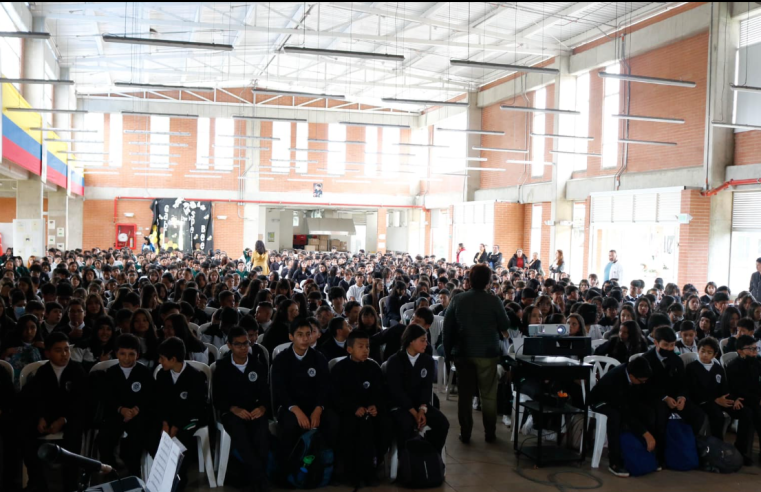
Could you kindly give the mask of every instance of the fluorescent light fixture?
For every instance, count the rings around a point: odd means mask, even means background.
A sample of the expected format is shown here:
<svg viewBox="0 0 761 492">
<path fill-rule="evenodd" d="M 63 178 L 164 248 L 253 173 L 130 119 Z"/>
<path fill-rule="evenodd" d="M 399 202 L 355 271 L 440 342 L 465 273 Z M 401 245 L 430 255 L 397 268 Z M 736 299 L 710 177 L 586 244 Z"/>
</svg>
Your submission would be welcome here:
<svg viewBox="0 0 761 492">
<path fill-rule="evenodd" d="M 410 125 L 392 124 L 372 123 L 368 123 L 345 121 L 343 121 L 339 124 L 350 126 L 379 127 L 386 128 L 390 128 L 411 129 Z"/>
<path fill-rule="evenodd" d="M 173 174 L 165 173 L 160 173 L 140 172 L 136 172 L 132 174 L 135 176 L 143 176 L 164 177 L 171 177 L 172 175 Z"/>
<path fill-rule="evenodd" d="M 339 150 L 317 149 L 309 149 L 289 148 L 288 150 L 294 152 L 292 151 L 299 152 L 306 152 L 325 153 L 335 153 L 342 152 Z"/>
<path fill-rule="evenodd" d="M 173 118 L 196 119 L 200 116 L 197 115 L 189 114 L 161 113 L 156 113 L 140 111 L 122 111 L 121 114 L 125 116 L 149 116 L 168 117 Z"/>
<path fill-rule="evenodd" d="M 44 141 L 47 142 L 53 142 L 70 143 L 93 144 L 102 144 L 105 142 L 101 141 L 90 141 L 67 139 L 45 138 Z"/>
<path fill-rule="evenodd" d="M 181 136 L 185 137 L 187 136 L 191 136 L 191 132 L 159 132 L 143 130 L 124 130 L 124 134 L 136 134 L 149 135 L 153 134 L 158 135 Z"/>
<path fill-rule="evenodd" d="M 107 161 L 99 160 L 89 160 L 73 159 L 69 159 L 67 163 L 72 165 L 81 164 L 110 164 L 114 162 L 110 160 Z"/>
<path fill-rule="evenodd" d="M 370 52 L 350 51 L 334 50 L 330 49 L 308 48 L 285 46 L 282 51 L 287 54 L 302 54 L 335 57 L 346 57 L 353 58 L 372 59 L 390 61 L 404 61 L 405 57 L 401 55 L 394 55 Z"/>
<path fill-rule="evenodd" d="M 84 171 L 83 174 L 86 175 L 117 175 L 120 173 L 113 171 Z"/>
<path fill-rule="evenodd" d="M 344 172 L 347 173 L 358 173 L 362 171 L 359 169 L 345 169 Z M 319 172 L 328 172 L 328 169 L 326 168 L 317 168 L 319 169 L 315 169 Z"/>
<path fill-rule="evenodd" d="M 471 129 L 463 129 L 441 128 L 436 128 L 437 131 L 450 132 L 464 133 L 469 134 L 494 135 L 505 135 L 505 132 L 501 131 L 494 131 Z"/>
<path fill-rule="evenodd" d="M 178 154 L 161 154 L 146 152 L 130 152 L 129 155 L 136 156 L 142 156 L 163 157 L 179 157 L 182 155 Z"/>
<path fill-rule="evenodd" d="M 105 34 L 102 37 L 104 42 L 112 43 L 131 44 L 155 46 L 162 46 L 178 48 L 195 49 L 202 49 L 222 51 L 233 51 L 234 47 L 228 44 L 222 44 L 206 43 L 148 38 L 143 38 L 120 36 Z"/>
<path fill-rule="evenodd" d="M 185 178 L 206 179 L 221 179 L 224 177 L 221 175 L 194 175 L 190 174 L 192 175 L 184 175 Z"/>
<path fill-rule="evenodd" d="M 324 180 L 317 178 L 304 179 L 294 178 L 288 178 L 287 181 L 292 182 L 321 182 Z"/>
<path fill-rule="evenodd" d="M 227 216 L 223 215 L 218 215 L 216 218 L 220 220 L 226 220 L 227 218 Z"/>
<path fill-rule="evenodd" d="M 497 152 L 516 153 L 521 153 L 528 154 L 529 151 L 526 149 L 510 149 L 502 148 L 480 147 L 472 147 L 472 150 L 485 151 Z"/>
<path fill-rule="evenodd" d="M 0 82 L 5 83 L 14 83 L 36 85 L 74 85 L 74 81 L 70 80 L 54 79 L 43 79 L 21 78 L 0 78 Z"/>
<path fill-rule="evenodd" d="M 537 73 L 549 75 L 557 75 L 560 73 L 559 69 L 507 64 L 502 64 L 482 62 L 457 59 L 450 59 L 450 65 L 452 66 L 472 68 L 479 68 L 493 70 L 518 71 L 518 72 Z"/>
<path fill-rule="evenodd" d="M 124 215 L 126 217 L 134 217 L 135 214 L 131 212 L 125 212 Z"/>
<path fill-rule="evenodd" d="M 83 133 L 97 133 L 98 130 L 78 129 L 57 128 L 45 127 L 34 127 L 29 130 L 36 131 L 46 131 L 59 132 L 63 132 L 76 133 L 74 132 Z"/>
<path fill-rule="evenodd" d="M 346 99 L 346 95 L 341 95 L 318 93 L 314 93 L 298 91 L 290 91 L 259 88 L 255 88 L 251 90 L 255 94 L 260 94 L 293 97 L 307 97 L 322 98 L 342 100 Z"/>
<path fill-rule="evenodd" d="M 645 140 L 623 139 L 618 139 L 618 143 L 631 144 L 651 145 L 658 146 L 677 146 L 676 142 L 651 141 Z"/>
<path fill-rule="evenodd" d="M 138 145 L 142 146 L 145 145 L 149 145 L 175 147 L 188 147 L 188 144 L 184 143 L 157 142 L 143 141 L 144 142 L 132 141 L 127 143 L 130 145 Z"/>
<path fill-rule="evenodd" d="M 336 180 L 337 183 L 359 184 L 371 184 L 372 182 L 368 180 Z"/>
<path fill-rule="evenodd" d="M 47 40 L 51 38 L 51 34 L 46 32 L 38 32 L 16 31 L 0 31 L 0 37 L 24 38 L 27 39 Z"/>
<path fill-rule="evenodd" d="M 732 123 L 712 122 L 711 125 L 715 127 L 726 128 L 742 129 L 749 130 L 761 130 L 761 126 L 744 124 Z"/>
<path fill-rule="evenodd" d="M 507 160 L 506 163 L 511 164 L 531 165 L 536 164 L 541 164 L 547 166 L 551 166 L 555 165 L 554 163 L 550 162 L 538 162 L 526 160 Z"/>
<path fill-rule="evenodd" d="M 270 162 L 296 163 L 299 163 L 316 164 L 320 162 L 316 160 L 296 159 L 270 159 Z"/>
<path fill-rule="evenodd" d="M 179 163 L 171 162 L 167 163 L 165 162 L 143 161 L 130 161 L 130 164 L 146 165 L 155 166 L 175 166 Z"/>
<path fill-rule="evenodd" d="M 259 121 L 282 122 L 301 123 L 305 123 L 309 120 L 305 119 L 295 118 L 283 118 L 277 117 L 257 116 L 235 115 L 231 118 L 236 119 L 250 120 Z"/>
<path fill-rule="evenodd" d="M 593 157 L 601 157 L 602 155 L 598 153 L 582 152 L 567 151 L 555 150 L 549 150 L 550 154 L 557 155 L 575 155 Z"/>
<path fill-rule="evenodd" d="M 381 101 L 388 103 L 400 104 L 415 105 L 440 106 L 466 107 L 470 104 L 467 102 L 453 102 L 445 101 L 423 100 L 408 99 L 386 98 L 382 98 Z"/>
<path fill-rule="evenodd" d="M 589 136 L 578 136 L 570 135 L 550 134 L 546 134 L 530 132 L 531 137 L 547 138 L 558 139 L 562 138 L 565 139 L 573 139 L 591 141 L 595 138 Z"/>
<path fill-rule="evenodd" d="M 42 113 L 65 114 L 85 114 L 89 113 L 85 110 L 63 109 L 39 108 L 5 108 L 6 111 L 12 112 L 35 113 Z"/>
<path fill-rule="evenodd" d="M 259 136 L 237 135 L 220 135 L 221 138 L 235 138 L 246 139 L 259 140 L 276 141 L 280 141 L 280 138 L 269 137 Z"/>
<path fill-rule="evenodd" d="M 247 146 L 234 146 L 236 145 L 231 146 L 217 145 L 216 144 L 211 147 L 216 148 L 221 148 L 240 149 L 261 150 L 270 150 L 270 148 L 269 147 Z"/>
<path fill-rule="evenodd" d="M 535 112 L 553 114 L 572 116 L 576 116 L 581 115 L 581 111 L 570 110 L 566 110 L 551 108 L 547 108 L 525 107 L 521 106 L 501 105 L 500 108 L 501 110 L 522 112 Z"/>
<path fill-rule="evenodd" d="M 696 83 L 691 81 L 685 81 L 673 79 L 668 79 L 644 76 L 639 76 L 627 74 L 615 74 L 602 71 L 598 73 L 599 77 L 635 82 L 682 87 L 691 88 L 696 88 Z"/>
<path fill-rule="evenodd" d="M 670 118 L 647 116 L 637 115 L 613 114 L 615 115 L 611 115 L 613 118 L 629 120 L 642 121 L 663 123 L 684 124 L 685 120 L 684 119 Z"/>
<path fill-rule="evenodd" d="M 740 85 L 730 84 L 730 88 L 735 91 L 742 92 L 746 92 L 757 93 L 761 92 L 761 87 L 750 86 L 744 85 Z"/>
<path fill-rule="evenodd" d="M 313 143 L 327 143 L 350 144 L 366 144 L 366 142 L 364 141 L 345 141 L 339 140 L 319 139 L 309 139 L 306 141 Z"/>
<path fill-rule="evenodd" d="M 177 85 L 150 84 L 125 82 L 115 82 L 114 86 L 118 87 L 142 89 L 153 90 L 179 90 L 202 91 L 214 91 L 215 89 L 211 87 L 185 86 Z"/>
<path fill-rule="evenodd" d="M 395 143 L 394 146 L 399 146 L 419 148 L 449 148 L 449 146 L 447 145 L 424 144 L 411 143 Z"/>
</svg>

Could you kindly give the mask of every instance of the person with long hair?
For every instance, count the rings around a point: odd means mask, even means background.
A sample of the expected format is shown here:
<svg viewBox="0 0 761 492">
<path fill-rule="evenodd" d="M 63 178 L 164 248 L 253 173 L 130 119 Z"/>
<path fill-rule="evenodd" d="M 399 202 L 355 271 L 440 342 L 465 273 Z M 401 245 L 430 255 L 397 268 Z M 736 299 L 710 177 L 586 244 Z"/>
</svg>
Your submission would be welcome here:
<svg viewBox="0 0 761 492">
<path fill-rule="evenodd" d="M 119 334 L 111 317 L 104 315 L 97 318 L 93 324 L 93 335 L 87 340 L 82 340 L 73 345 L 71 352 L 71 359 L 78 362 L 82 363 L 84 369 L 88 372 L 96 363 L 114 359 L 116 358 L 114 347 L 115 345 L 115 340 Z"/>
<path fill-rule="evenodd" d="M 550 267 L 550 271 L 553 277 L 557 280 L 559 280 L 564 272 L 566 267 L 564 259 L 563 251 L 559 249 L 556 252 L 555 260 Z"/>
<path fill-rule="evenodd" d="M 388 295 L 382 278 L 374 278 L 372 281 L 370 293 L 363 296 L 362 301 L 363 306 L 370 306 L 374 308 L 377 314 L 381 312 L 380 300 Z"/>
<path fill-rule="evenodd" d="M 159 344 L 158 337 L 151 313 L 145 309 L 139 308 L 134 312 L 130 321 L 130 333 L 134 334 L 138 338 L 141 347 L 140 354 L 140 361 L 150 368 L 154 368 L 158 358 L 158 346 Z"/>
<path fill-rule="evenodd" d="M 256 306 L 255 302 L 256 298 L 262 287 L 262 283 L 260 279 L 255 279 L 250 282 L 245 294 L 242 298 L 239 303 L 239 307 L 248 309 L 252 309 Z"/>
<path fill-rule="evenodd" d="M 715 330 L 720 337 L 716 337 L 720 339 L 720 340 L 736 336 L 737 330 L 737 323 L 742 317 L 741 311 L 737 307 L 731 306 L 727 306 L 724 310 L 716 326 Z"/>
<path fill-rule="evenodd" d="M 209 349 L 198 339 L 191 332 L 186 319 L 182 314 L 173 314 L 166 318 L 163 325 L 163 340 L 173 337 L 179 338 L 184 342 L 187 353 L 186 360 L 194 360 L 208 365 L 216 361 L 210 360 Z"/>
<path fill-rule="evenodd" d="M 396 432 L 398 445 L 403 448 L 408 440 L 415 436 L 425 427 L 429 428 L 423 438 L 433 445 L 439 452 L 443 449 L 449 429 L 449 423 L 446 417 L 432 405 L 433 383 L 435 375 L 433 358 L 424 352 L 429 342 L 426 330 L 418 325 L 411 324 L 407 327 L 402 336 L 402 349 L 390 357 L 386 365 L 386 383 L 389 397 L 388 406 L 393 409 L 391 415 Z"/>
<path fill-rule="evenodd" d="M 610 337 L 608 341 L 597 347 L 594 354 L 613 358 L 617 360 L 622 364 L 627 363 L 630 357 L 647 351 L 648 345 L 638 323 L 630 320 L 622 323 L 618 328 L 618 332 Z"/>
<path fill-rule="evenodd" d="M 475 254 L 473 259 L 473 263 L 476 264 L 486 263 L 488 258 L 488 252 L 486 251 L 486 247 L 483 243 L 479 245 L 479 251 Z"/>
<path fill-rule="evenodd" d="M 0 358 L 12 365 L 14 371 L 16 381 L 23 368 L 28 364 L 42 360 L 44 345 L 39 330 L 39 322 L 35 315 L 27 314 L 20 317 L 17 322 L 16 329 L 5 337 L 0 344 Z"/>
<path fill-rule="evenodd" d="M 85 305 L 85 316 L 84 321 L 86 326 L 91 329 L 94 329 L 96 321 L 101 317 L 106 315 L 106 311 L 101 297 L 97 294 L 90 294 L 86 296 Z"/>
<path fill-rule="evenodd" d="M 276 314 L 272 323 L 262 336 L 260 344 L 266 348 L 271 355 L 276 347 L 289 341 L 289 330 L 291 325 L 299 316 L 299 307 L 298 303 L 290 299 L 285 299 L 278 304 Z"/>
<path fill-rule="evenodd" d="M 298 304 L 299 310 L 298 318 L 300 319 L 304 318 L 304 319 L 309 317 L 314 314 L 309 311 L 309 306 L 306 295 L 303 293 L 295 293 L 293 296 L 293 300 Z"/>
<path fill-rule="evenodd" d="M 269 256 L 264 244 L 262 240 L 257 240 L 255 244 L 254 252 L 252 253 L 251 264 L 251 272 L 257 267 L 261 267 L 261 274 L 266 276 L 270 274 L 269 261 Z"/>
<path fill-rule="evenodd" d="M 685 305 L 685 310 L 684 319 L 697 323 L 700 315 L 700 311 L 701 305 L 699 296 L 695 294 L 690 294 L 687 298 Z"/>
<path fill-rule="evenodd" d="M 646 296 L 640 296 L 635 303 L 634 308 L 637 322 L 643 332 L 647 332 L 650 318 L 653 312 L 652 305 L 650 299 Z"/>
<path fill-rule="evenodd" d="M 402 282 L 396 282 L 393 286 L 393 288 L 386 300 L 385 306 L 382 306 L 384 317 L 389 325 L 390 328 L 401 322 L 401 317 L 400 308 L 406 303 L 410 301 L 410 298 L 407 294 L 407 290 L 406 285 Z"/>
</svg>

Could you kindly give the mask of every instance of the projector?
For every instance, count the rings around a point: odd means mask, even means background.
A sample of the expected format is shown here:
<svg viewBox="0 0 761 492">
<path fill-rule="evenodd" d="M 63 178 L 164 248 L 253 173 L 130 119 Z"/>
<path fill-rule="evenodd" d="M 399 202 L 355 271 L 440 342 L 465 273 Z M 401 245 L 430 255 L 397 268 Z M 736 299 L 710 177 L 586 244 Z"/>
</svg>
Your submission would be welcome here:
<svg viewBox="0 0 761 492">
<path fill-rule="evenodd" d="M 533 337 L 536 336 L 566 336 L 570 333 L 567 324 L 533 324 L 528 327 L 529 336 Z"/>
</svg>

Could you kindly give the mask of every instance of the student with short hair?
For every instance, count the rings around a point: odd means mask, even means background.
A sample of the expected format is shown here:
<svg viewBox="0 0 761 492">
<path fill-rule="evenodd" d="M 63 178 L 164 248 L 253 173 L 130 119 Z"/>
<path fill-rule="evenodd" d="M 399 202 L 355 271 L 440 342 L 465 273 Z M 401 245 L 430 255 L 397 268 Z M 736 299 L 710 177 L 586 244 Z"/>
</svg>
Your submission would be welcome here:
<svg viewBox="0 0 761 492">
<path fill-rule="evenodd" d="M 44 341 L 51 333 L 53 333 L 61 322 L 63 317 L 63 308 L 58 302 L 49 302 L 45 304 L 45 310 L 44 319 L 40 325 L 40 333 Z"/>
<path fill-rule="evenodd" d="M 29 486 L 32 490 L 47 491 L 47 485 L 44 474 L 43 465 L 37 455 L 38 447 L 45 442 L 41 437 L 62 432 L 63 436 L 60 446 L 73 453 L 80 453 L 87 411 L 88 385 L 87 377 L 81 365 L 70 359 L 69 338 L 63 333 L 57 332 L 50 335 L 45 342 L 45 354 L 50 362 L 41 366 L 24 387 L 20 395 L 22 408 L 21 416 L 24 439 L 24 461 L 28 470 Z M 76 490 L 79 475 L 77 466 L 66 466 L 62 468 L 63 478 L 63 491 Z"/>
<path fill-rule="evenodd" d="M 115 341 L 115 355 L 119 363 L 106 370 L 100 394 L 103 410 L 103 421 L 99 426 L 98 445 L 101 461 L 112 466 L 116 465 L 114 450 L 119 445 L 121 459 L 126 465 L 130 475 L 140 476 L 140 461 L 143 450 L 147 449 L 148 429 L 155 396 L 154 388 L 155 382 L 150 369 L 138 362 L 140 354 L 140 342 L 133 334 L 121 334 Z"/>
<path fill-rule="evenodd" d="M 691 321 L 687 320 L 680 321 L 680 328 L 679 332 L 680 336 L 679 340 L 677 340 L 675 348 L 680 354 L 687 353 L 697 353 L 699 349 L 697 341 L 697 332 L 695 324 Z"/>
<path fill-rule="evenodd" d="M 726 374 L 729 381 L 729 391 L 735 402 L 739 402 L 737 411 L 738 425 L 737 439 L 735 445 L 742 455 L 748 459 L 752 458 L 754 431 L 761 437 L 761 364 L 758 358 L 759 350 L 755 339 L 750 336 L 744 335 L 737 338 L 737 352 L 739 356 L 728 363 L 726 369 Z"/>
<path fill-rule="evenodd" d="M 343 357 L 347 355 L 346 345 L 348 337 L 352 331 L 352 327 L 344 317 L 336 317 L 330 321 L 328 333 L 323 343 L 320 345 L 319 350 L 328 361 L 339 357 Z"/>
<path fill-rule="evenodd" d="M 219 413 L 221 422 L 232 440 L 232 447 L 240 454 L 248 474 L 254 492 L 268 492 L 266 470 L 269 442 L 269 434 L 267 416 L 270 410 L 270 397 L 268 368 L 265 362 L 249 353 L 251 343 L 248 335 L 243 327 L 233 327 L 228 334 L 228 347 L 231 355 L 218 361 L 213 376 L 213 395 L 214 405 Z"/>
<path fill-rule="evenodd" d="M 727 343 L 723 347 L 723 353 L 729 353 L 737 351 L 737 338 L 744 335 L 749 336 L 754 336 L 755 326 L 752 319 L 748 318 L 742 318 L 734 323 L 735 325 L 735 333 L 727 339 Z"/>
<path fill-rule="evenodd" d="M 363 481 L 370 487 L 377 482 L 376 471 L 382 463 L 389 444 L 388 434 L 389 424 L 385 404 L 381 369 L 377 362 L 369 360 L 370 342 L 368 334 L 361 329 L 349 333 L 346 349 L 349 355 L 334 366 L 331 372 L 331 378 L 334 395 L 335 407 L 341 421 L 339 447 L 339 456 L 343 461 L 344 467 L 348 472 L 351 485 L 358 487 Z"/>
</svg>

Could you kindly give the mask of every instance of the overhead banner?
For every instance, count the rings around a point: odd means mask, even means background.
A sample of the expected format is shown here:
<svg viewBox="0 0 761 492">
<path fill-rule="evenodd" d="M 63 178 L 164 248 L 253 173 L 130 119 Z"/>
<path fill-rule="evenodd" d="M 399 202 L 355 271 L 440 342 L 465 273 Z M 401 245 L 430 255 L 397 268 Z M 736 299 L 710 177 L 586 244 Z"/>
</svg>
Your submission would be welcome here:
<svg viewBox="0 0 761 492">
<path fill-rule="evenodd" d="M 213 228 L 212 207 L 210 201 L 187 201 L 181 198 L 162 198 L 153 200 L 151 207 L 153 212 L 152 235 L 155 239 L 157 249 L 164 251 L 169 248 L 186 253 L 194 251 L 206 251 L 213 250 Z"/>
</svg>

